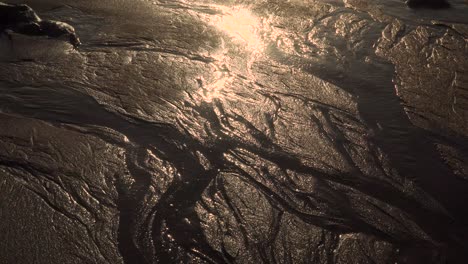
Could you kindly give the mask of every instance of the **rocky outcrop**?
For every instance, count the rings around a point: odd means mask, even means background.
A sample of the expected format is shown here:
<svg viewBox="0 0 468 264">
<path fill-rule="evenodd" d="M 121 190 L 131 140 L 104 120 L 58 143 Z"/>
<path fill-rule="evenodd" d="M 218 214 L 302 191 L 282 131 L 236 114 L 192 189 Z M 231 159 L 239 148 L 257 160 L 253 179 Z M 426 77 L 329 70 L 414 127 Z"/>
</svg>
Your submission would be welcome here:
<svg viewBox="0 0 468 264">
<path fill-rule="evenodd" d="M 445 0 L 409 0 L 405 3 L 411 8 L 430 8 L 435 9 L 446 8 L 450 7 L 450 4 Z"/>
<path fill-rule="evenodd" d="M 10 32 L 13 32 L 26 35 L 43 36 L 47 36 L 51 38 L 58 38 L 69 42 L 75 47 L 80 46 L 80 41 L 75 32 L 75 29 L 70 25 L 66 23 L 52 20 L 43 20 L 36 14 L 32 8 L 27 5 L 13 5 L 2 3 L 0 1 L 0 29 L 2 33 L 6 34 L 11 38 Z"/>
</svg>

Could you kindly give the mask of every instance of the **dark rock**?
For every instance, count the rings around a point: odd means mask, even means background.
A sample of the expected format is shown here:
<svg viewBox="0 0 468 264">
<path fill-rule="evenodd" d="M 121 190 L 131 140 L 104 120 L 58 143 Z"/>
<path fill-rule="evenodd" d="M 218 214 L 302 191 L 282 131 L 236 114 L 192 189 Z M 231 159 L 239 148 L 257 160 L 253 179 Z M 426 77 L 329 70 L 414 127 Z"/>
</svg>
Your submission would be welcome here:
<svg viewBox="0 0 468 264">
<path fill-rule="evenodd" d="M 75 47 L 81 44 L 79 39 L 76 35 L 74 28 L 70 25 L 69 24 L 57 21 L 49 20 L 44 20 L 39 23 L 40 30 L 41 29 L 47 36 L 55 38 L 59 38 L 63 36 L 67 37 L 69 42 Z"/>
<path fill-rule="evenodd" d="M 26 5 L 13 5 L 2 3 L 0 1 L 0 29 L 1 33 L 13 32 L 26 35 L 43 36 L 47 36 L 51 38 L 58 38 L 63 39 L 71 43 L 75 47 L 81 44 L 79 39 L 76 35 L 74 28 L 69 24 L 62 22 L 50 20 L 43 20 L 35 13 L 33 9 Z"/>
<path fill-rule="evenodd" d="M 40 18 L 37 15 L 33 10 L 33 9 L 28 6 L 23 4 L 19 5 L 13 5 L 2 3 L 0 1 L 0 25 L 3 27 L 10 25 L 13 25 L 23 23 L 30 23 L 39 22 Z"/>
<path fill-rule="evenodd" d="M 449 8 L 450 6 L 450 4 L 445 0 L 407 0 L 406 3 L 410 8 L 429 8 L 436 9 Z"/>
</svg>

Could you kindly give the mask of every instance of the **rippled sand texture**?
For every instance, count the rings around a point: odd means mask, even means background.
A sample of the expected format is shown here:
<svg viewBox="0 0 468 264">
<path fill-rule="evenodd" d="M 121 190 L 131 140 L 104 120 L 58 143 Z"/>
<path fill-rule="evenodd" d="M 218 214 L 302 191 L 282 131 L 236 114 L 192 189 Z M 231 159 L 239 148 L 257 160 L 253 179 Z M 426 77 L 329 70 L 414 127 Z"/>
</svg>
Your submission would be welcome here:
<svg viewBox="0 0 468 264">
<path fill-rule="evenodd" d="M 409 10 L 402 1 L 374 1 L 252 0 L 158 1 L 128 0 L 78 1 L 26 0 L 43 18 L 63 21 L 74 26 L 83 44 L 77 49 L 62 41 L 16 35 L 11 42 L 3 35 L 0 42 L 0 263 L 394 263 L 468 263 L 466 255 L 468 242 L 468 24 L 466 1 L 453 1 L 451 10 Z"/>
</svg>

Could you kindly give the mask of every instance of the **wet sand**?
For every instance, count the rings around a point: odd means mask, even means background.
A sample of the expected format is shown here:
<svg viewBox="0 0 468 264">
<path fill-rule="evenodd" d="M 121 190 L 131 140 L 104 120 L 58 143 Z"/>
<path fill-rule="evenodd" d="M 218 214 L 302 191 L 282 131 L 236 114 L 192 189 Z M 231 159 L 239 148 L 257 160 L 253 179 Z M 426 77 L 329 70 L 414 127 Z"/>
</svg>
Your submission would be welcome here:
<svg viewBox="0 0 468 264">
<path fill-rule="evenodd" d="M 468 5 L 463 1 L 450 1 L 451 9 L 409 9 L 403 1 L 348 0 L 344 1 L 216 1 L 68 1 L 40 0 L 26 2 L 44 19 L 61 21 L 73 26 L 83 45 L 75 47 L 63 39 L 15 34 L 11 40 L 3 35 L 0 39 L 0 215 L 0 263 L 463 263 L 467 263 L 468 219 L 468 89 Z"/>
</svg>

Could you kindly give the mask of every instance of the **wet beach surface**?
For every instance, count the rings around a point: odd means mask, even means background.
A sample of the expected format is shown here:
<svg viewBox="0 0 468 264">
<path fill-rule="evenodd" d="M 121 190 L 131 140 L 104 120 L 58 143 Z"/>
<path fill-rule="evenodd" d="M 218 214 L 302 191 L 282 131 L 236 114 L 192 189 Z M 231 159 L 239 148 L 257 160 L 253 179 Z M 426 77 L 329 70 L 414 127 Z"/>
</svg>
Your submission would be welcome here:
<svg viewBox="0 0 468 264">
<path fill-rule="evenodd" d="M 31 0 L 11 2 L 28 4 L 43 18 L 72 24 L 83 45 L 75 48 L 64 40 L 14 34 L 10 38 L 0 35 L 0 235 L 0 263 L 392 263 L 468 263 L 468 74 L 468 2 L 451 0 L 451 9 L 409 9 L 403 1 L 337 0 L 251 0 L 143 1 L 128 0 L 78 1 Z"/>
</svg>

